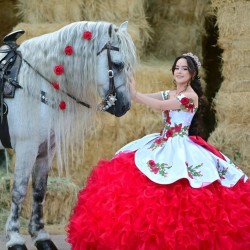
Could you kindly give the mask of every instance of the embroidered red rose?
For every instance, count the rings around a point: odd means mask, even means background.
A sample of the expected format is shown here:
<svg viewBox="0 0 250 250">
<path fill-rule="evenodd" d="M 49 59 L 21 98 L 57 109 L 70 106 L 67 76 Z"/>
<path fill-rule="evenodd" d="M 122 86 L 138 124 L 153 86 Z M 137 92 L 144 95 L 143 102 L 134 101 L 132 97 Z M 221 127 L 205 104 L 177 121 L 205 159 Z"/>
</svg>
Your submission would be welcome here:
<svg viewBox="0 0 250 250">
<path fill-rule="evenodd" d="M 54 67 L 54 73 L 57 75 L 62 75 L 64 72 L 64 67 L 62 65 L 58 65 Z"/>
<path fill-rule="evenodd" d="M 85 31 L 83 34 L 83 39 L 90 40 L 92 39 L 92 33 L 89 31 Z"/>
<path fill-rule="evenodd" d="M 162 142 L 161 138 L 157 138 L 154 143 L 157 144 L 161 144 Z"/>
<path fill-rule="evenodd" d="M 55 89 L 58 90 L 60 89 L 60 87 L 58 83 L 57 82 L 53 82 L 52 84 Z"/>
<path fill-rule="evenodd" d="M 166 116 L 166 122 L 169 124 L 171 124 L 171 118 L 170 120 L 169 110 L 168 110 L 164 111 L 164 112 Z"/>
<path fill-rule="evenodd" d="M 155 160 L 149 160 L 148 163 L 150 167 L 155 167 L 156 165 L 157 164 L 153 161 Z"/>
<path fill-rule="evenodd" d="M 65 54 L 71 56 L 73 54 L 73 50 L 72 46 L 68 45 L 69 46 L 66 46 L 64 50 Z"/>
<path fill-rule="evenodd" d="M 62 110 L 65 110 L 66 108 L 66 103 L 63 101 L 62 100 L 59 104 L 59 108 Z"/>
<path fill-rule="evenodd" d="M 182 105 L 186 106 L 187 105 L 188 105 L 190 101 L 189 98 L 185 97 L 183 97 L 180 101 Z"/>
<path fill-rule="evenodd" d="M 193 105 L 192 103 L 188 105 L 187 109 L 193 112 L 194 108 L 194 103 Z"/>
<path fill-rule="evenodd" d="M 174 128 L 174 131 L 178 133 L 181 132 L 182 127 L 182 123 L 178 125 L 177 124 Z"/>
<path fill-rule="evenodd" d="M 172 129 L 169 129 L 166 133 L 166 135 L 168 138 L 173 136 L 173 132 Z"/>
<path fill-rule="evenodd" d="M 157 174 L 159 172 L 159 168 L 155 167 L 151 168 L 151 169 L 154 174 Z"/>
</svg>

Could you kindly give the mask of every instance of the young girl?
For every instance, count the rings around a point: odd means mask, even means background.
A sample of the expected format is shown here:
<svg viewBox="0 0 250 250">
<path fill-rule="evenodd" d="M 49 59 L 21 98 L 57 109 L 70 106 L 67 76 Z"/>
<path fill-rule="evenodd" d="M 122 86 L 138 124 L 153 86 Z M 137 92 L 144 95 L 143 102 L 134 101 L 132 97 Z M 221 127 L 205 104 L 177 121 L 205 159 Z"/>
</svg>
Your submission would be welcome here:
<svg viewBox="0 0 250 250">
<path fill-rule="evenodd" d="M 151 134 L 130 143 L 119 150 L 111 161 L 101 160 L 89 177 L 85 188 L 79 193 L 78 200 L 68 225 L 68 240 L 72 246 L 72 250 L 96 249 L 101 250 L 171 250 L 198 249 L 202 250 L 223 249 L 241 250 L 250 248 L 250 183 L 244 173 L 228 158 L 198 135 L 190 135 L 192 131 L 197 131 L 197 122 L 201 116 L 203 95 L 198 74 L 200 66 L 199 58 L 191 53 L 187 53 L 176 58 L 172 68 L 176 90 L 147 94 L 137 93 L 134 80 L 131 84 L 131 93 L 134 101 L 161 111 L 164 125 L 163 130 L 159 133 Z"/>
</svg>

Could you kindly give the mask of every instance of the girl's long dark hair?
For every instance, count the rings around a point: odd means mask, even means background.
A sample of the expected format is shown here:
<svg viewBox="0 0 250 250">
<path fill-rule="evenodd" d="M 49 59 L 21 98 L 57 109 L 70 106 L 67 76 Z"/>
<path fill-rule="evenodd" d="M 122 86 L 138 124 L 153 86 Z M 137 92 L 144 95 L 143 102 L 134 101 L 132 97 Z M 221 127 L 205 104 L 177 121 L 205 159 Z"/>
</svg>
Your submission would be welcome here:
<svg viewBox="0 0 250 250">
<path fill-rule="evenodd" d="M 189 129 L 189 135 L 196 135 L 200 136 L 204 139 L 207 140 L 208 137 L 206 132 L 205 125 L 204 117 L 206 112 L 208 108 L 208 103 L 207 99 L 204 95 L 200 80 L 198 67 L 196 63 L 192 57 L 183 55 L 176 58 L 172 67 L 172 71 L 173 75 L 175 70 L 176 64 L 179 59 L 183 58 L 187 60 L 188 69 L 189 73 L 193 76 L 190 84 L 191 86 L 198 96 L 199 100 L 199 105 L 198 109 L 195 114 Z"/>
</svg>

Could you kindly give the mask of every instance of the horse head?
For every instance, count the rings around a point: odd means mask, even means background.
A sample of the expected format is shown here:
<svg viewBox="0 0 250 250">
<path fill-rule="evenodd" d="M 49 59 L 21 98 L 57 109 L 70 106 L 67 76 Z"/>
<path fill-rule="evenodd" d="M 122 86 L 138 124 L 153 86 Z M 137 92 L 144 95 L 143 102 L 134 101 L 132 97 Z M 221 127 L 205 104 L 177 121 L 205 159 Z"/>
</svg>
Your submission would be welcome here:
<svg viewBox="0 0 250 250">
<path fill-rule="evenodd" d="M 104 111 L 106 111 L 118 117 L 123 115 L 130 109 L 131 101 L 129 87 L 129 82 L 134 72 L 134 68 L 136 60 L 135 46 L 127 30 L 128 23 L 125 22 L 118 27 L 111 23 L 98 21 L 100 22 L 77 22 L 68 25 L 55 32 L 46 34 L 42 36 L 25 41 L 20 47 L 25 65 L 24 67 L 29 66 L 33 72 L 38 72 L 40 77 L 51 84 L 56 82 L 61 87 L 59 92 L 52 94 L 55 101 L 63 93 L 77 101 L 76 104 L 83 103 L 95 110 L 98 102 L 98 98 L 102 98 L 102 103 L 98 109 Z M 26 78 L 24 84 L 29 85 Z"/>
<path fill-rule="evenodd" d="M 98 89 L 99 93 L 102 98 L 101 110 L 106 111 L 114 115 L 119 117 L 125 114 L 130 108 L 131 102 L 128 84 L 132 76 L 135 62 L 135 52 L 134 45 L 127 32 L 127 28 L 128 22 L 122 23 L 118 29 L 114 25 L 110 24 L 108 30 L 108 34 L 104 37 L 100 43 L 100 48 L 97 54 L 98 58 L 97 67 L 97 81 Z"/>
</svg>

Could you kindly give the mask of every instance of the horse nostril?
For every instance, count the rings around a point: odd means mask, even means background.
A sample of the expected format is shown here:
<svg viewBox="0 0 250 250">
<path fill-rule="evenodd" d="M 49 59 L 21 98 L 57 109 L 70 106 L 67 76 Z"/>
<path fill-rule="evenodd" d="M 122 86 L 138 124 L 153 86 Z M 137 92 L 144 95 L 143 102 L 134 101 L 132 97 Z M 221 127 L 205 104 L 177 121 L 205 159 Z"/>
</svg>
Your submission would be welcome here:
<svg viewBox="0 0 250 250">
<path fill-rule="evenodd" d="M 126 112 L 130 109 L 130 105 L 129 104 L 127 105 L 123 105 L 121 109 L 123 113 L 124 112 L 125 113 Z"/>
</svg>

